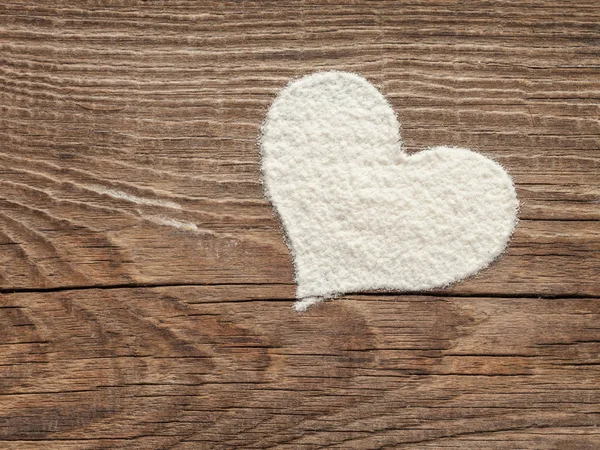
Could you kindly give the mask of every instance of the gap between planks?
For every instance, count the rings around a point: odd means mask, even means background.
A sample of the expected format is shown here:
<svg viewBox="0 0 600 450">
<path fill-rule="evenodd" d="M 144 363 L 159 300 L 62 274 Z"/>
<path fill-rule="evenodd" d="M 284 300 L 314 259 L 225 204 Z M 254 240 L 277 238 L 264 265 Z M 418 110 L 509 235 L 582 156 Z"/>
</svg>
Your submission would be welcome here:
<svg viewBox="0 0 600 450">
<path fill-rule="evenodd" d="M 276 283 L 247 282 L 243 283 L 174 283 L 154 284 L 140 283 L 105 285 L 89 285 L 41 288 L 0 288 L 0 295 L 28 293 L 48 293 L 93 290 L 120 290 L 143 289 L 175 288 L 182 287 L 201 287 L 224 286 L 231 287 L 282 286 L 289 287 L 295 285 L 291 283 Z M 407 292 L 399 291 L 366 291 L 364 292 L 348 292 L 343 295 L 326 300 L 349 299 L 354 296 L 380 297 L 401 296 L 424 297 L 469 298 L 504 298 L 511 299 L 520 298 L 543 299 L 600 299 L 599 295 L 577 294 L 550 294 L 520 293 L 511 293 L 503 294 L 495 292 L 460 293 L 440 291 L 411 291 Z M 273 301 L 287 301 L 296 300 L 293 296 L 282 297 L 247 299 L 249 300 L 236 300 L 236 302 Z"/>
</svg>

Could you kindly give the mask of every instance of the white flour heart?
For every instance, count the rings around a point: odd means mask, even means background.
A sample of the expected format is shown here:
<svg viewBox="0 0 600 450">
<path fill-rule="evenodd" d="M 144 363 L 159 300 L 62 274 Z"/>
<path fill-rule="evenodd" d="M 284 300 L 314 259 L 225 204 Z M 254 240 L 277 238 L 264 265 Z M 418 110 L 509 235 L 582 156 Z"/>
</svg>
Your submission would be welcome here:
<svg viewBox="0 0 600 450">
<path fill-rule="evenodd" d="M 411 155 L 403 152 L 396 115 L 383 95 L 367 80 L 356 74 L 333 71 L 316 73 L 293 82 L 283 89 L 270 107 L 263 127 L 261 142 L 263 181 L 266 194 L 280 216 L 294 260 L 297 298 L 296 309 L 303 310 L 317 301 L 343 293 L 378 290 L 417 291 L 446 286 L 481 270 L 502 253 L 516 225 L 518 202 L 511 178 L 498 163 L 470 150 L 448 147 L 436 147 Z"/>
</svg>

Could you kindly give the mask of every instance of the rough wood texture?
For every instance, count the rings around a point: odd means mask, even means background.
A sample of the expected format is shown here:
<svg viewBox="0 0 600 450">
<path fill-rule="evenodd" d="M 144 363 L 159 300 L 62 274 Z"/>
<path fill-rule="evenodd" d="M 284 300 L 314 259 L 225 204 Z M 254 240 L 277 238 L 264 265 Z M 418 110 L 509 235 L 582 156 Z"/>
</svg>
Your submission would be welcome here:
<svg viewBox="0 0 600 450">
<path fill-rule="evenodd" d="M 600 390 L 598 371 L 600 363 L 600 305 L 596 299 L 468 298 L 421 296 L 354 296 L 321 305 L 300 316 L 289 307 L 293 290 L 274 286 L 91 289 L 70 292 L 13 294 L 3 296 L 1 385 L 3 395 L 0 434 L 2 448 L 19 449 L 53 446 L 57 448 L 179 448 L 310 448 L 371 449 L 388 447 L 480 449 L 484 448 L 595 449 L 600 441 Z"/>
<path fill-rule="evenodd" d="M 10 1 L 0 3 L 0 294 L 0 449 L 319 448 L 600 449 L 600 5 L 596 0 L 516 2 L 316 1 Z M 264 115 L 275 94 L 292 77 L 330 68 L 359 71 L 381 88 L 399 114 L 408 151 L 444 144 L 474 148 L 500 161 L 515 178 L 521 203 L 521 221 L 506 255 L 478 276 L 431 295 L 350 295 L 297 316 L 292 310 L 292 266 L 276 220 L 262 196 L 256 141 Z"/>
</svg>

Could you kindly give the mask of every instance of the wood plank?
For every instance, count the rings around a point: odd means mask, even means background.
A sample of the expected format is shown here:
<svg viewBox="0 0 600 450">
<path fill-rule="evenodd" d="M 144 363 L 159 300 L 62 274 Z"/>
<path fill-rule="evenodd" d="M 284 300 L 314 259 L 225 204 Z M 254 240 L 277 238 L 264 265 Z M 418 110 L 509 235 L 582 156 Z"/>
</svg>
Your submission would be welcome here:
<svg viewBox="0 0 600 450">
<path fill-rule="evenodd" d="M 399 112 L 407 149 L 412 152 L 431 145 L 450 144 L 478 149 L 501 162 L 514 175 L 522 205 L 521 224 L 507 254 L 496 267 L 458 288 L 460 292 L 525 294 L 599 295 L 600 260 L 597 222 L 600 218 L 600 167 L 598 107 L 600 53 L 596 44 L 600 12 L 595 3 L 578 2 L 578 8 L 567 8 L 562 2 L 508 3 L 491 8 L 475 4 L 457 10 L 452 2 L 436 1 L 434 9 L 419 3 L 378 2 L 377 9 L 361 1 L 336 5 L 313 2 L 301 5 L 282 2 L 245 2 L 243 9 L 218 2 L 175 2 L 170 10 L 149 3 L 139 10 L 124 1 L 120 8 L 76 7 L 62 2 L 46 1 L 28 5 L 8 1 L 0 7 L 2 126 L 0 130 L 0 259 L 0 285 L 4 290 L 128 284 L 291 283 L 292 277 L 288 253 L 270 208 L 262 197 L 256 141 L 264 115 L 275 94 L 289 79 L 314 70 L 334 68 L 359 71 L 378 84 Z"/>
<path fill-rule="evenodd" d="M 179 202 L 181 209 L 168 197 L 146 196 L 95 186 L 90 190 L 81 187 L 81 182 L 69 181 L 67 177 L 46 181 L 40 177 L 8 183 L 14 166 L 5 170 L 3 184 L 11 184 L 11 199 L 0 200 L 2 208 L 0 219 L 2 240 L 0 250 L 3 262 L 2 285 L 4 289 L 147 283 L 151 284 L 248 283 L 292 283 L 292 268 L 289 253 L 269 205 L 263 200 L 257 200 L 256 208 L 241 201 L 227 212 L 218 207 L 210 207 L 210 199 L 199 209 L 191 202 Z M 524 220 L 520 222 L 506 255 L 478 277 L 456 286 L 459 292 L 522 294 L 599 295 L 598 275 L 600 271 L 600 229 L 596 220 Z"/>
<path fill-rule="evenodd" d="M 107 448 L 322 448 L 409 448 L 546 448 L 593 449 L 600 440 L 600 302 L 591 299 L 473 298 L 422 296 L 353 296 L 319 305 L 303 315 L 291 310 L 293 290 L 279 287 L 214 286 L 129 289 L 90 289 L 67 292 L 4 294 L 0 311 L 0 446 L 5 449 L 52 448 L 102 449 Z"/>
</svg>

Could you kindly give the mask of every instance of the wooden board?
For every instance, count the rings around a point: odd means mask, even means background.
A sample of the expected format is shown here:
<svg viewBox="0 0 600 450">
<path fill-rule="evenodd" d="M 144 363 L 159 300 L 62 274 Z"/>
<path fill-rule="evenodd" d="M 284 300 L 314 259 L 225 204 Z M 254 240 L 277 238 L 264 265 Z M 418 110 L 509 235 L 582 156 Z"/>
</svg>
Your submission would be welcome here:
<svg viewBox="0 0 600 450">
<path fill-rule="evenodd" d="M 7 1 L 0 6 L 0 371 L 0 448 L 330 448 L 528 448 L 599 449 L 600 325 L 600 6 L 597 1 L 476 2 L 432 1 L 184 1 Z M 299 316 L 292 312 L 293 282 L 291 261 L 277 222 L 261 191 L 257 142 L 261 123 L 275 94 L 292 78 L 326 68 L 358 71 L 378 86 L 396 108 L 408 152 L 443 144 L 473 148 L 501 162 L 515 179 L 521 205 L 520 222 L 506 254 L 482 273 L 450 288 L 419 296 L 406 293 L 349 295 Z"/>
<path fill-rule="evenodd" d="M 593 449 L 600 440 L 600 303 L 594 299 L 470 298 L 423 296 L 354 296 L 320 305 L 301 316 L 288 307 L 293 289 L 282 290 L 288 298 L 270 299 L 283 294 L 279 286 L 215 286 L 119 289 L 91 289 L 69 292 L 12 294 L 3 296 L 0 380 L 3 394 L 0 434 L 3 449 L 22 449 L 52 446 L 58 448 L 314 448 L 324 446 L 350 449 L 393 448 L 402 443 L 408 448 L 550 448 Z"/>
</svg>

